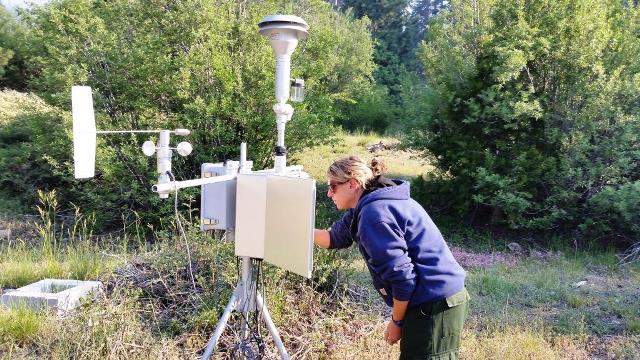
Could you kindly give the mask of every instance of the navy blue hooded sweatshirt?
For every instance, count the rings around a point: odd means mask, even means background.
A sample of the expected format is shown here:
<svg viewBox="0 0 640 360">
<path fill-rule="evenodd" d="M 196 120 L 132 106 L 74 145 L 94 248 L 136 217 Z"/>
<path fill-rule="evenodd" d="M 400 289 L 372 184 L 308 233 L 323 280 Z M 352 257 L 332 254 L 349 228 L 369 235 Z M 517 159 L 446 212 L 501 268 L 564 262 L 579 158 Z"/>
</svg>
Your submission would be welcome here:
<svg viewBox="0 0 640 360">
<path fill-rule="evenodd" d="M 438 229 L 426 212 L 417 202 L 410 198 L 409 183 L 399 180 L 393 180 L 396 186 L 381 187 L 364 193 L 355 208 L 350 210 L 330 228 L 330 248 L 336 249 L 349 247 L 356 242 L 370 272 L 373 284 L 388 305 L 392 306 L 394 298 L 403 301 L 409 300 L 409 309 L 425 302 L 443 299 L 456 293 L 464 288 L 465 271 L 456 261 Z"/>
</svg>

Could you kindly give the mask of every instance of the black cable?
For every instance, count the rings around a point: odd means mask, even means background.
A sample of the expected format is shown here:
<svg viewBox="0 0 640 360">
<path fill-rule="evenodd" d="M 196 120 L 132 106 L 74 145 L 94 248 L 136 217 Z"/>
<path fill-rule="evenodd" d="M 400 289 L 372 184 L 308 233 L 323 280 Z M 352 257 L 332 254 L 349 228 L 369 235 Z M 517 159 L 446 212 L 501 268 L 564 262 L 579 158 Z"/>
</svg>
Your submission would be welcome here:
<svg viewBox="0 0 640 360">
<path fill-rule="evenodd" d="M 236 258 L 236 268 L 237 278 L 240 278 L 241 275 L 240 272 L 239 258 L 237 256 Z"/>
</svg>

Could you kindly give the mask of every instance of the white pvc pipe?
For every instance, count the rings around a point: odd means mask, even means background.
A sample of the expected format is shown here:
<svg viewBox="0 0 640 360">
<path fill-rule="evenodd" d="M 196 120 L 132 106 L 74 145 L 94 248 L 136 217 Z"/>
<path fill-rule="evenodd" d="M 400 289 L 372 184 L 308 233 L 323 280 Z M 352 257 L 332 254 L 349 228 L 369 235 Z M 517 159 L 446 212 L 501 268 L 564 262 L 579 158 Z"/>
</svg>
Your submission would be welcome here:
<svg viewBox="0 0 640 360">
<path fill-rule="evenodd" d="M 166 173 L 171 171 L 172 154 L 172 150 L 170 148 L 170 131 L 166 130 L 161 130 L 157 143 L 157 151 L 156 155 L 157 161 L 157 172 L 162 175 L 166 174 Z"/>
<path fill-rule="evenodd" d="M 235 179 L 237 175 L 224 175 L 222 176 L 217 176 L 206 178 L 197 179 L 164 183 L 160 184 L 156 184 L 152 186 L 152 191 L 162 194 L 165 193 L 170 193 L 176 189 L 180 189 L 195 186 L 200 186 L 202 185 L 220 182 L 227 181 Z"/>
<path fill-rule="evenodd" d="M 246 142 L 242 142 L 241 144 L 240 151 L 240 168 L 243 168 L 247 159 L 247 144 Z"/>
<path fill-rule="evenodd" d="M 159 133 L 164 130 L 106 130 L 104 131 L 96 131 L 97 134 L 113 134 L 132 133 Z"/>
<path fill-rule="evenodd" d="M 276 57 L 276 87 L 275 91 L 276 99 L 278 103 L 286 103 L 289 97 L 290 85 L 290 70 L 291 54 L 284 54 Z M 291 48 L 291 53 L 297 44 L 297 40 L 289 42 L 294 45 Z"/>
</svg>

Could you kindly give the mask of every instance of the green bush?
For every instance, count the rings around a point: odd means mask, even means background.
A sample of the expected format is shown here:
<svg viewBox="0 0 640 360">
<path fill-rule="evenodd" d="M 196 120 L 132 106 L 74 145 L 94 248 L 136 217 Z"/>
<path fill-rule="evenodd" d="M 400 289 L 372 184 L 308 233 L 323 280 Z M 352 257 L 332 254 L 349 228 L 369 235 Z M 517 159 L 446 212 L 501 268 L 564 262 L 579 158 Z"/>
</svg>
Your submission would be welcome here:
<svg viewBox="0 0 640 360">
<path fill-rule="evenodd" d="M 372 71 L 372 44 L 366 20 L 358 20 L 334 11 L 328 3 L 318 0 L 285 4 L 273 0 L 250 5 L 229 0 L 213 2 L 202 0 L 178 1 L 127 1 L 59 0 L 21 15 L 25 31 L 20 33 L 20 53 L 25 54 L 30 73 L 29 86 L 49 104 L 65 110 L 70 109 L 70 90 L 72 85 L 89 85 L 93 89 L 97 128 L 101 130 L 189 128 L 192 132 L 187 140 L 194 144 L 194 153 L 186 158 L 175 157 L 172 170 L 179 180 L 199 176 L 200 164 L 238 158 L 240 142 L 248 142 L 248 156 L 257 169 L 271 166 L 276 134 L 273 103 L 275 61 L 269 42 L 257 33 L 259 20 L 266 15 L 285 12 L 302 15 L 311 27 L 309 39 L 301 42 L 292 59 L 292 77 L 304 77 L 308 90 L 306 102 L 296 105 L 293 120 L 287 124 L 286 143 L 290 155 L 330 139 L 334 131 L 333 120 L 340 110 L 338 103 L 350 100 L 354 89 L 369 85 Z M 40 183 L 26 182 L 25 187 L 61 187 L 62 202 L 73 201 L 87 213 L 95 212 L 98 229 L 138 214 L 142 223 L 156 223 L 171 211 L 172 203 L 159 201 L 149 190 L 156 177 L 155 160 L 145 158 L 138 149 L 147 136 L 129 135 L 99 137 L 95 179 L 81 183 L 71 182 L 69 122 L 51 118 L 57 130 L 65 129 L 67 136 L 54 136 L 58 142 L 57 153 L 46 158 L 49 165 L 55 164 L 55 172 L 43 167 L 33 170 L 27 161 L 22 166 L 46 179 Z M 37 147 L 48 146 L 46 142 L 33 144 L 41 138 L 30 137 L 24 144 Z"/>
<path fill-rule="evenodd" d="M 378 85 L 377 86 L 365 87 L 361 89 L 356 89 L 352 101 L 342 103 L 343 109 L 342 113 L 343 117 L 338 119 L 338 123 L 342 125 L 345 129 L 352 131 L 358 130 L 363 131 L 375 131 L 382 134 L 389 126 L 394 114 L 395 107 L 392 103 L 386 87 Z"/>
<path fill-rule="evenodd" d="M 37 199 L 37 190 L 41 188 L 71 188 L 71 178 L 65 170 L 69 166 L 72 156 L 68 133 L 71 123 L 69 115 L 47 104 L 37 96 L 19 93 L 15 91 L 0 91 L 0 198 L 20 198 L 24 204 L 35 204 Z"/>
<path fill-rule="evenodd" d="M 24 90 L 26 83 L 26 69 L 24 61 L 24 57 L 21 51 L 20 39 L 23 34 L 24 29 L 22 25 L 15 16 L 10 13 L 1 3 L 0 6 L 0 88 L 7 88 L 17 90 Z"/>
<path fill-rule="evenodd" d="M 602 236 L 617 237 L 625 237 L 630 236 L 629 241 L 636 240 L 630 237 L 634 234 L 640 234 L 640 181 L 625 184 L 618 186 L 607 186 L 588 200 L 587 207 L 587 216 L 581 227 L 587 232 Z"/>
<path fill-rule="evenodd" d="M 98 224 L 103 225 L 118 219 L 113 217 L 113 211 L 131 200 L 119 198 L 117 183 L 105 186 L 104 178 L 98 183 L 74 181 L 73 172 L 73 154 L 71 134 L 71 119 L 70 114 L 47 104 L 35 95 L 8 90 L 0 92 L 0 185 L 0 197 L 4 199 L 17 199 L 8 210 L 15 212 L 35 212 L 39 189 L 49 190 L 58 189 L 61 211 L 66 212 L 70 202 L 86 205 L 87 213 L 97 213 Z M 115 156 L 106 157 L 102 153 L 97 161 L 117 161 Z"/>
<path fill-rule="evenodd" d="M 5 68 L 9 62 L 13 57 L 14 53 L 12 49 L 7 45 L 8 39 L 8 34 L 11 30 L 6 29 L 11 26 L 12 20 L 11 16 L 3 5 L 0 4 L 0 80 L 2 80 L 6 72 Z"/>
<path fill-rule="evenodd" d="M 410 144 L 429 152 L 434 158 L 440 174 L 436 181 L 424 180 L 422 193 L 427 207 L 431 205 L 428 195 L 433 194 L 436 206 L 447 201 L 446 213 L 454 218 L 467 217 L 471 223 L 502 225 L 515 229 L 536 230 L 585 230 L 592 239 L 615 233 L 629 238 L 639 236 L 637 225 L 637 205 L 624 198 L 631 196 L 640 172 L 640 149 L 638 144 L 640 112 L 637 101 L 640 96 L 640 41 L 638 37 L 640 10 L 631 3 L 614 0 L 594 3 L 586 0 L 536 1 L 516 1 L 498 0 L 474 1 L 453 1 L 450 11 L 440 13 L 430 24 L 428 40 L 422 46 L 421 57 L 427 80 L 426 95 L 411 126 Z"/>
</svg>

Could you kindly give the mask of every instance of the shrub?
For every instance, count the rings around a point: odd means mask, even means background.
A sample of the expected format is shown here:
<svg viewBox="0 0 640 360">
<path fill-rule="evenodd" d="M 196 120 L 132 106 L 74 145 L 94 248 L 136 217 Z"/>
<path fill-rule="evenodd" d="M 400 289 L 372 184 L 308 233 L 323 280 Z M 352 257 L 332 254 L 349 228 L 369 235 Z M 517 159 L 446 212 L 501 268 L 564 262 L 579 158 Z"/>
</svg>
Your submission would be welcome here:
<svg viewBox="0 0 640 360">
<path fill-rule="evenodd" d="M 68 133 L 71 121 L 68 115 L 52 106 L 48 105 L 37 96 L 19 93 L 15 91 L 0 91 L 0 196 L 4 198 L 20 198 L 24 204 L 34 204 L 37 199 L 37 189 L 58 188 L 71 188 L 69 173 L 67 169 L 72 157 Z"/>
<path fill-rule="evenodd" d="M 342 125 L 346 130 L 375 131 L 381 134 L 386 130 L 394 116 L 394 105 L 392 104 L 386 87 L 378 85 L 355 90 L 352 102 L 342 102 L 343 109 L 342 112 L 343 118 L 338 118 L 338 123 Z"/>
<path fill-rule="evenodd" d="M 587 229 L 591 238 L 617 231 L 628 237 L 638 236 L 634 205 L 612 205 L 613 198 L 619 199 L 633 191 L 640 172 L 640 153 L 637 140 L 640 133 L 637 99 L 640 94 L 640 63 L 637 54 L 640 49 L 640 40 L 637 35 L 640 10 L 632 4 L 614 0 L 595 3 L 588 1 L 510 1 L 502 0 L 472 1 L 460 0 L 453 3 L 450 11 L 440 13 L 430 25 L 429 36 L 422 49 L 421 56 L 427 79 L 427 97 L 423 102 L 421 116 L 412 125 L 412 136 L 408 139 L 413 145 L 432 153 L 442 176 L 427 186 L 425 193 L 436 193 L 449 201 L 448 214 L 458 218 L 465 215 L 475 224 L 493 223 L 515 229 L 536 230 L 559 230 Z M 610 230 L 603 223 L 607 221 L 612 222 Z"/>
</svg>

